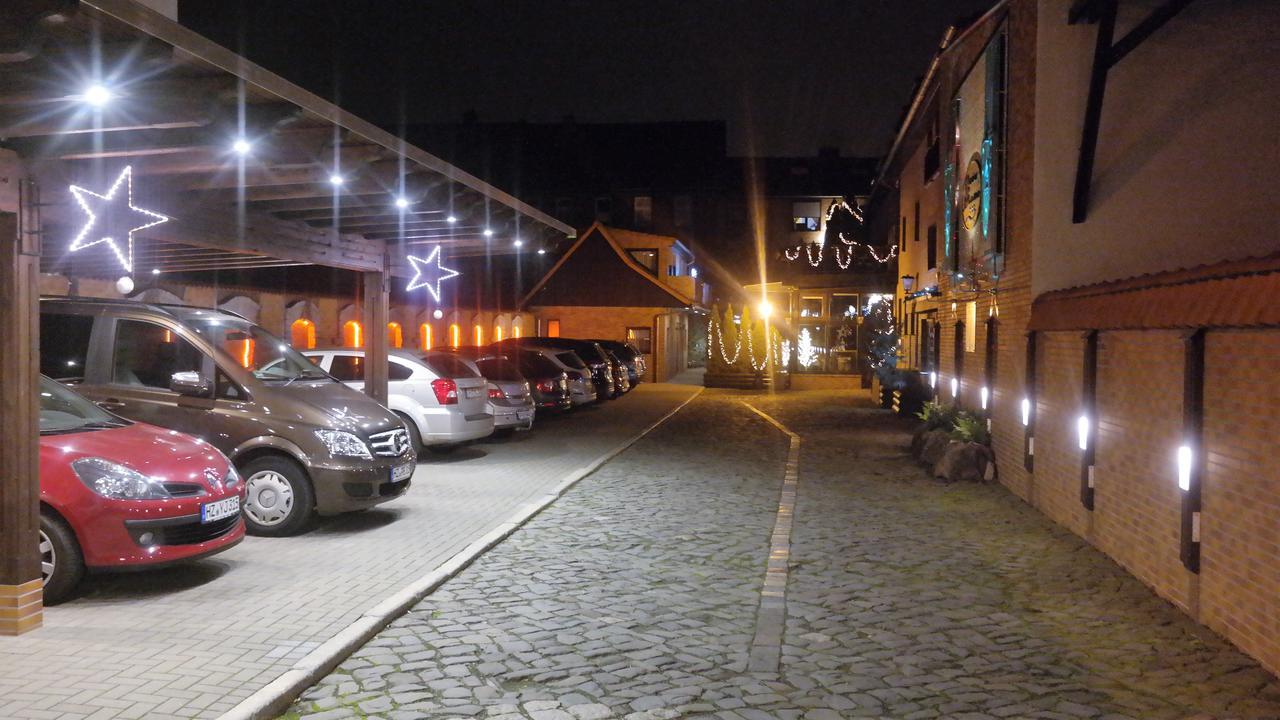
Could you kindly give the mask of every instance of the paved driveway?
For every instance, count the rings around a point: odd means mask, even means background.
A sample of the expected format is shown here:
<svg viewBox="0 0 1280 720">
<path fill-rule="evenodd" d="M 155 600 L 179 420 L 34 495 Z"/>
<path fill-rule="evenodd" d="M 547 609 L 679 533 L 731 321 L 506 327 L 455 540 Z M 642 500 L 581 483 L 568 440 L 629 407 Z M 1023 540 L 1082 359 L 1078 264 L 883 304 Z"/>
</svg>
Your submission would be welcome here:
<svg viewBox="0 0 1280 720">
<path fill-rule="evenodd" d="M 46 611 L 44 629 L 18 638 L 0 638 L 0 718 L 126 718 L 215 717 L 268 682 L 372 606 L 422 576 L 503 521 L 528 500 L 546 493 L 565 477 L 627 441 L 692 395 L 697 388 L 644 384 L 620 401 L 538 421 L 535 431 L 475 445 L 448 456 L 427 456 L 417 469 L 412 490 L 403 498 L 365 513 L 324 520 L 311 532 L 291 539 L 250 538 L 231 551 L 199 563 L 157 572 L 90 579 L 83 597 Z"/>
</svg>

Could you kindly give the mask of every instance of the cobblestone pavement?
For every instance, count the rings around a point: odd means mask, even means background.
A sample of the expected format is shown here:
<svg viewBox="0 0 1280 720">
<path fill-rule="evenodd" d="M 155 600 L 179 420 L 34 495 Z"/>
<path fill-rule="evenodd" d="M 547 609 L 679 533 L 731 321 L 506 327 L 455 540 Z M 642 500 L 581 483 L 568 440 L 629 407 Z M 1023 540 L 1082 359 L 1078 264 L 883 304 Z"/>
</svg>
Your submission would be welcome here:
<svg viewBox="0 0 1280 720">
<path fill-rule="evenodd" d="M 630 439 L 692 395 L 696 388 L 643 384 L 622 400 L 558 417 L 540 418 L 533 432 L 476 444 L 446 456 L 424 456 L 407 496 L 367 512 L 324 520 L 311 532 L 295 538 L 250 538 L 230 551 L 204 561 L 157 572 L 90 578 L 80 599 L 46 610 L 44 629 L 16 638 L 0 638 L 0 718 L 133 718 L 216 717 L 273 679 L 379 602 L 438 567 L 450 557 L 509 518 L 520 506 L 547 493 L 566 477 Z"/>
<path fill-rule="evenodd" d="M 1280 682 L 1181 614 L 1096 552 L 997 486 L 936 485 L 906 459 L 904 425 L 844 393 L 793 393 L 776 398 L 709 391 L 635 446 L 609 463 L 392 625 L 304 695 L 287 714 L 309 720 L 447 718 L 565 720 L 715 717 L 730 720 L 865 718 L 1253 719 L 1280 718 Z M 786 457 L 787 438 L 740 403 L 745 398 L 803 437 L 780 673 L 746 672 Z"/>
</svg>

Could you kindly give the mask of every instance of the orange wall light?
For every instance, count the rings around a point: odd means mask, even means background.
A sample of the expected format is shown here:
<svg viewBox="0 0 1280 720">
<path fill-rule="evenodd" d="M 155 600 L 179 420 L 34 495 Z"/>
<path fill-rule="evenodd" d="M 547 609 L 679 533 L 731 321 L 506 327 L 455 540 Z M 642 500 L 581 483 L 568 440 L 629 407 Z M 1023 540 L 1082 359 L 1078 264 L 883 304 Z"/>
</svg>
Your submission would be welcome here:
<svg viewBox="0 0 1280 720">
<path fill-rule="evenodd" d="M 351 320 L 343 324 L 343 345 L 346 347 L 357 348 L 362 347 L 363 343 L 362 330 L 361 325 L 357 321 Z"/>
<path fill-rule="evenodd" d="M 388 323 L 388 343 L 391 348 L 403 348 L 403 333 L 401 325 L 397 322 L 392 322 Z"/>
<path fill-rule="evenodd" d="M 451 345 L 454 349 L 460 347 L 460 326 L 456 323 L 452 323 L 449 328 L 450 330 Z"/>
<path fill-rule="evenodd" d="M 315 347 L 315 326 L 313 322 L 305 318 L 300 318 L 292 323 L 290 330 L 292 347 L 300 349 L 311 349 Z"/>
<path fill-rule="evenodd" d="M 425 351 L 432 349 L 433 342 L 431 325 L 427 323 L 423 323 L 420 327 L 420 337 L 421 349 Z"/>
<path fill-rule="evenodd" d="M 479 324 L 474 325 L 474 331 L 475 345 L 479 346 L 483 345 L 483 327 Z"/>
</svg>

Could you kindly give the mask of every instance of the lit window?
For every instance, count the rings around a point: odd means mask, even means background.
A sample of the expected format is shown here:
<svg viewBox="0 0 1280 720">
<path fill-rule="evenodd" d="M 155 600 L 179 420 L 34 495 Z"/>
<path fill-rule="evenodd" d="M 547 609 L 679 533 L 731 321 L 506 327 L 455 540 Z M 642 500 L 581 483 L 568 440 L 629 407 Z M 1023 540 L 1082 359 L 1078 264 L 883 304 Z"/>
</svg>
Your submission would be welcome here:
<svg viewBox="0 0 1280 720">
<path fill-rule="evenodd" d="M 401 325 L 397 322 L 392 321 L 388 325 L 388 343 L 391 348 L 403 348 L 403 333 Z"/>
<path fill-rule="evenodd" d="M 560 320 L 548 320 L 546 327 L 546 335 L 549 337 L 560 337 Z"/>
<path fill-rule="evenodd" d="M 316 343 L 315 336 L 315 326 L 313 322 L 305 318 L 300 318 L 291 324 L 291 344 L 296 349 L 313 349 Z"/>
<path fill-rule="evenodd" d="M 357 321 L 351 320 L 343 324 L 343 347 L 358 348 L 363 346 L 362 328 Z"/>
<path fill-rule="evenodd" d="M 806 232 L 819 232 L 822 228 L 820 214 L 820 202 L 808 201 L 793 203 L 793 231 Z"/>
<path fill-rule="evenodd" d="M 449 328 L 450 331 L 451 347 L 456 348 L 460 347 L 460 326 L 456 323 L 452 323 Z"/>
<path fill-rule="evenodd" d="M 420 325 L 420 337 L 421 349 L 425 351 L 432 349 L 433 340 L 432 337 L 432 328 L 427 322 Z"/>
</svg>

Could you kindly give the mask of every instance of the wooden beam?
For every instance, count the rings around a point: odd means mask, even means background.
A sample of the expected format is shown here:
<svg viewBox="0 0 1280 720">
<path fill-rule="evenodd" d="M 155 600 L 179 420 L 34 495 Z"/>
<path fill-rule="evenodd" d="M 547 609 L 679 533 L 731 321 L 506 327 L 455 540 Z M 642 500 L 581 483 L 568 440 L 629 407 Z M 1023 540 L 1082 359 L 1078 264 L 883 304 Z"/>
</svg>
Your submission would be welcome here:
<svg viewBox="0 0 1280 720">
<path fill-rule="evenodd" d="M 364 393 L 385 406 L 388 401 L 389 347 L 387 328 L 389 312 L 389 277 L 384 271 L 362 273 L 362 318 L 365 334 Z"/>
<path fill-rule="evenodd" d="M 1164 4 L 1154 10 L 1112 46 L 1109 59 L 1109 66 L 1114 66 L 1151 35 L 1190 4 L 1192 0 L 1167 0 Z"/>
<path fill-rule="evenodd" d="M 1073 197 L 1072 222 L 1078 224 L 1086 221 L 1102 110 L 1105 93 L 1110 56 L 1118 8 L 1118 0 L 1096 0 L 1102 4 L 1093 57 L 1093 62 L 1078 157 Z"/>
</svg>

